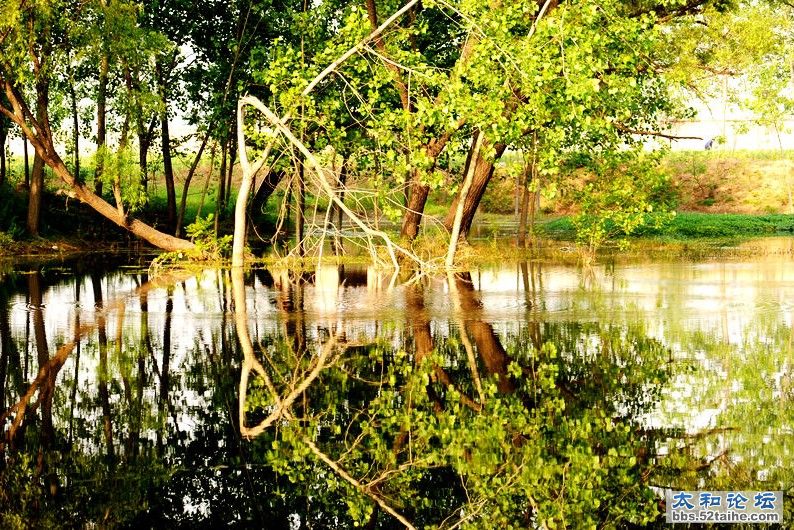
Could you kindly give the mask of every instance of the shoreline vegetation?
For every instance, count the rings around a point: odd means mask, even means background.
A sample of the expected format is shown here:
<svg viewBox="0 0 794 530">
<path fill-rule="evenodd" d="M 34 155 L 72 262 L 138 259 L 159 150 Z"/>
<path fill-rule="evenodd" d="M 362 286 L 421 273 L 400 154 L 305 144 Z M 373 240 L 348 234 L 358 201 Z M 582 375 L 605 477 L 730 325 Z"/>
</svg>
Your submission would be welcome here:
<svg viewBox="0 0 794 530">
<path fill-rule="evenodd" d="M 632 247 L 693 248 L 689 243 L 711 250 L 757 237 L 794 235 L 794 215 L 783 213 L 788 207 L 785 191 L 786 171 L 794 155 L 759 151 L 737 152 L 699 151 L 670 152 L 659 164 L 668 175 L 672 205 L 678 207 L 675 215 L 661 223 L 646 222 L 626 238 Z M 26 236 L 23 229 L 28 193 L 13 180 L 3 186 L 4 201 L 0 208 L 0 257 L 7 260 L 16 256 L 36 256 L 48 258 L 74 254 L 135 249 L 140 252 L 145 246 L 86 207 L 52 189 L 48 190 L 42 213 L 42 232 L 36 237 Z M 510 210 L 514 201 L 515 187 L 512 178 L 515 169 L 508 160 L 497 169 L 492 187 L 484 196 L 481 210 L 475 218 L 469 243 L 461 248 L 462 261 L 482 260 L 480 249 L 487 248 L 485 255 L 514 256 L 519 257 L 531 254 L 515 244 L 519 218 Z M 576 210 L 564 189 L 550 194 L 541 190 L 536 200 L 538 208 L 526 245 L 562 248 L 562 256 L 576 248 L 577 232 L 574 220 Z M 258 229 L 249 234 L 249 243 L 258 244 L 259 255 L 277 227 L 277 199 L 282 198 L 286 190 L 276 188 L 271 206 L 253 214 Z M 186 226 L 216 209 L 213 190 L 200 194 L 188 195 L 186 205 Z M 139 215 L 156 227 L 167 216 L 162 186 L 157 186 L 148 203 Z M 428 229 L 414 246 L 430 248 L 444 243 L 445 231 Z M 606 253 L 615 253 L 614 240 L 626 236 L 618 229 L 603 244 Z M 228 212 L 219 228 L 219 233 L 231 233 Z M 428 203 L 427 217 L 442 221 L 443 210 L 436 213 Z M 307 207 L 326 208 L 319 200 L 307 195 Z M 289 260 L 294 266 L 317 262 L 311 258 Z M 294 226 L 281 226 L 282 238 L 289 239 Z M 341 261 L 356 263 L 360 257 L 346 255 Z M 448 198 L 437 192 L 437 203 L 445 204 Z M 634 251 L 627 247 L 622 251 L 630 256 Z M 257 261 L 274 261 L 260 256 Z M 393 233 L 399 228 L 392 222 Z"/>
<path fill-rule="evenodd" d="M 794 214 L 780 213 L 788 209 L 785 185 L 794 154 L 762 151 L 732 152 L 711 151 L 697 152 L 670 152 L 659 164 L 667 172 L 672 205 L 676 207 L 676 214 L 660 223 L 652 222 L 653 212 L 645 223 L 627 236 L 617 228 L 601 246 L 607 254 L 622 253 L 629 257 L 638 249 L 662 248 L 679 255 L 677 248 L 689 253 L 696 247 L 708 252 L 758 237 L 794 235 Z M 509 158 L 497 168 L 493 182 L 474 221 L 468 244 L 460 248 L 463 263 L 486 261 L 489 255 L 520 258 L 530 256 L 540 247 L 566 258 L 577 249 L 576 208 L 565 189 L 541 190 L 536 199 L 538 212 L 529 230 L 528 241 L 522 246 L 517 245 L 518 216 L 512 210 L 515 196 L 514 167 Z M 94 252 L 142 251 L 148 247 L 77 202 L 52 189 L 48 190 L 44 204 L 41 236 L 27 237 L 22 228 L 28 198 L 25 189 L 12 179 L 3 186 L 4 203 L 0 207 L 0 258 L 8 260 L 17 256 L 51 258 Z M 258 244 L 256 263 L 269 263 L 275 260 L 272 252 L 261 252 L 277 227 L 277 204 L 287 191 L 277 187 L 270 204 L 252 217 L 258 228 L 249 235 L 249 243 Z M 187 195 L 185 225 L 216 210 L 214 190 L 200 194 Z M 155 181 L 154 193 L 139 215 L 157 227 L 167 214 L 161 186 Z M 444 245 L 448 235 L 441 229 L 427 228 L 413 245 L 421 251 Z M 425 226 L 441 225 L 444 210 L 435 211 L 429 202 Z M 326 257 L 323 261 L 356 263 L 367 257 L 347 254 L 341 257 Z M 218 228 L 218 233 L 231 233 L 231 205 Z M 326 208 L 322 201 L 306 194 L 306 210 Z M 306 257 L 288 260 L 291 266 L 316 263 L 318 259 Z M 436 191 L 436 203 L 444 205 L 449 201 L 444 191 Z M 280 228 L 283 239 L 288 240 L 294 227 L 288 224 Z M 385 218 L 383 222 L 396 236 L 399 226 Z M 614 243 L 623 236 L 630 244 L 617 249 Z M 200 168 L 199 172 L 210 172 L 211 168 Z"/>
<path fill-rule="evenodd" d="M 791 236 L 794 241 L 794 215 L 712 214 L 705 213 L 679 212 L 668 226 L 662 229 L 650 229 L 644 233 L 629 236 L 627 245 L 620 245 L 612 240 L 599 247 L 598 256 L 631 260 L 645 257 L 658 260 L 667 256 L 671 259 L 692 259 L 731 255 L 763 255 L 770 251 L 762 245 L 744 245 L 758 240 Z M 494 233 L 491 237 L 476 238 L 461 247 L 460 259 L 463 265 L 485 264 L 504 259 L 519 261 L 530 259 L 548 259 L 568 263 L 580 261 L 581 257 L 577 249 L 576 235 L 569 216 L 539 219 L 535 226 L 535 234 L 524 247 L 516 246 L 515 236 Z M 71 257 L 101 253 L 151 253 L 154 258 L 158 252 L 134 240 L 122 241 L 100 241 L 67 237 L 56 235 L 15 241 L 0 233 L 0 261 L 67 259 Z M 280 262 L 289 268 L 302 269 L 313 267 L 319 262 L 326 264 L 363 265 L 371 262 L 369 254 L 354 254 L 336 255 L 328 253 L 318 261 L 316 257 L 286 258 L 267 250 L 262 256 L 250 257 L 251 266 L 270 265 Z M 417 247 L 430 249 L 442 242 L 432 237 L 417 239 Z M 510 217 L 501 215 L 490 215 L 488 221 L 489 225 L 510 224 Z M 182 260 L 175 255 L 169 262 L 174 263 L 191 261 L 186 255 Z M 224 265 L 228 258 L 217 258 L 217 262 Z"/>
</svg>

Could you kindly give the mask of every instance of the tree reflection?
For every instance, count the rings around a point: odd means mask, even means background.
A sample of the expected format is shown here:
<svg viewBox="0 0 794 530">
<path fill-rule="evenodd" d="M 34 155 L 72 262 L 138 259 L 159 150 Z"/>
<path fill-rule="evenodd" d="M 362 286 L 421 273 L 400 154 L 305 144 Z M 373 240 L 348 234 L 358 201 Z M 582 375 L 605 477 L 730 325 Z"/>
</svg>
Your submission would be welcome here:
<svg viewBox="0 0 794 530">
<path fill-rule="evenodd" d="M 568 388 L 565 396 L 560 376 L 567 363 L 550 343 L 538 350 L 524 342 L 514 341 L 509 355 L 490 324 L 477 318 L 479 306 L 466 275 L 451 279 L 460 308 L 468 319 L 449 335 L 433 337 L 420 285 L 405 291 L 413 353 L 384 337 L 365 348 L 343 348 L 331 337 L 320 337 L 309 359 L 270 349 L 259 352 L 268 362 L 259 363 L 251 343 L 241 382 L 241 417 L 266 415 L 256 428 L 242 428 L 246 436 L 267 435 L 272 441 L 267 460 L 312 502 L 303 516 L 308 521 L 343 515 L 352 524 L 378 527 L 435 525 L 444 528 L 534 524 L 543 527 L 571 523 L 646 523 L 657 516 L 656 502 L 647 485 L 642 461 L 637 458 L 648 441 L 638 433 L 638 417 L 627 412 L 618 418 L 592 406 L 591 398 L 577 400 L 577 389 Z M 651 350 L 631 376 L 647 388 L 660 385 L 658 357 Z M 478 370 L 484 373 L 481 402 L 470 397 Z M 478 367 L 468 362 L 466 349 L 459 346 L 471 334 Z M 600 385 L 615 385 L 602 396 L 619 395 L 617 386 L 626 381 L 600 380 Z M 236 283 L 235 308 L 245 308 L 240 278 Z M 247 327 L 248 317 L 237 310 L 237 326 Z M 602 358 L 594 358 L 589 366 L 594 373 Z M 260 375 L 249 382 L 248 372 Z M 616 360 L 605 353 L 604 362 Z M 238 327 L 238 337 L 248 333 Z"/>
<path fill-rule="evenodd" d="M 423 278 L 385 292 L 376 275 L 348 268 L 323 276 L 271 272 L 214 271 L 151 283 L 146 275 L 88 274 L 60 285 L 47 274 L 6 276 L 0 283 L 0 416 L 3 432 L 0 449 L 0 528 L 29 526 L 347 528 L 357 525 L 369 528 L 620 527 L 655 524 L 661 512 L 651 486 L 697 487 L 791 487 L 790 450 L 774 429 L 791 427 L 791 325 L 774 319 L 756 319 L 744 334 L 757 342 L 731 346 L 708 334 L 670 328 L 668 338 L 652 338 L 642 319 L 615 322 L 592 289 L 588 294 L 589 319 L 548 321 L 536 309 L 544 300 L 542 269 L 518 266 L 525 320 L 507 325 L 490 320 L 482 280 L 465 273 L 443 279 Z M 696 431 L 669 420 L 675 412 L 659 405 L 676 385 L 692 388 L 695 407 L 721 402 L 718 420 Z M 371 310 L 355 314 L 350 304 L 378 304 L 382 298 L 401 309 L 385 318 Z M 707 364 L 678 361 L 673 351 L 702 351 Z M 24 354 L 29 342 L 33 354 L 26 379 Z M 57 332 L 53 323 L 66 311 Z M 51 312 L 54 299 L 65 305 Z M 753 415 L 758 425 L 743 425 Z"/>
</svg>

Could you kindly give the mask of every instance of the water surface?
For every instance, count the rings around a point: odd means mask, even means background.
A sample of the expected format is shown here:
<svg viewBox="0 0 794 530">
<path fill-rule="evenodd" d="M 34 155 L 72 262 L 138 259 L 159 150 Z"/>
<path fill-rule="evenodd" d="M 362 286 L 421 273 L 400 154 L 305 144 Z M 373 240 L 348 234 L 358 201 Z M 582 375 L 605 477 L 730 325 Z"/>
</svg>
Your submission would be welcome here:
<svg viewBox="0 0 794 530">
<path fill-rule="evenodd" d="M 167 274 L 151 282 L 144 259 L 19 265 L 0 271 L 0 408 L 3 425 L 0 472 L 0 527 L 163 527 L 346 528 L 545 526 L 616 528 L 659 525 L 662 488 L 784 490 L 792 494 L 794 256 L 790 238 L 751 243 L 756 250 L 691 261 L 605 262 L 587 270 L 542 259 L 482 268 L 451 276 L 396 279 L 375 269 L 327 266 L 303 275 L 277 269 L 235 274 L 227 270 Z"/>
</svg>

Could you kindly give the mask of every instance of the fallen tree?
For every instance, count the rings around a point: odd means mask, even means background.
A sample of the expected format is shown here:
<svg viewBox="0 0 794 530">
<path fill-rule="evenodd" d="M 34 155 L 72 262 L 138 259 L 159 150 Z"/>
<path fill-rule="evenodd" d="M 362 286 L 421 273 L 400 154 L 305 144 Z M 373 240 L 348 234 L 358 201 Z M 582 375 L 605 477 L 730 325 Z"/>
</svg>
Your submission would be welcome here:
<svg viewBox="0 0 794 530">
<path fill-rule="evenodd" d="M 168 251 L 185 251 L 194 249 L 195 245 L 190 241 L 172 236 L 128 215 L 124 210 L 122 205 L 113 206 L 76 179 L 66 166 L 55 147 L 48 116 L 46 114 L 42 120 L 37 120 L 19 91 L 6 76 L 4 63 L 0 74 L 6 97 L 11 107 L 0 105 L 0 113 L 8 117 L 17 125 L 38 154 L 67 188 L 66 193 L 91 207 L 105 218 L 158 248 Z"/>
<path fill-rule="evenodd" d="M 18 126 L 23 136 L 35 148 L 36 160 L 50 167 L 65 188 L 65 194 L 84 203 L 112 222 L 158 248 L 169 251 L 186 251 L 196 248 L 192 242 L 169 235 L 131 216 L 122 199 L 119 174 L 114 178 L 113 189 L 116 204 L 112 205 L 86 186 L 79 177 L 70 171 L 57 151 L 49 109 L 55 98 L 50 99 L 49 87 L 51 81 L 56 80 L 71 51 L 68 36 L 68 20 L 52 15 L 66 7 L 54 1 L 41 2 L 23 2 L 9 5 L 0 24 L 0 87 L 5 97 L 0 99 L 0 114 Z M 37 230 L 37 205 L 30 208 L 34 218 L 28 221 L 30 232 L 35 234 Z M 126 146 L 127 125 L 122 128 L 121 148 Z M 100 146 L 100 159 L 103 151 Z"/>
</svg>

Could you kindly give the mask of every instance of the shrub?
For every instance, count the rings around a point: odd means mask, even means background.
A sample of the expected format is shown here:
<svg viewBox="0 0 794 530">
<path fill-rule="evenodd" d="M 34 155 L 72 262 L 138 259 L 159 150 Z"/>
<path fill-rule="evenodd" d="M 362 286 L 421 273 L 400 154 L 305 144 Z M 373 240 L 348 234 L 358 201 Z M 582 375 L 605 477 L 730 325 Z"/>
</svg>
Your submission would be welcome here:
<svg viewBox="0 0 794 530">
<path fill-rule="evenodd" d="M 186 227 L 186 234 L 196 246 L 198 251 L 203 254 L 215 257 L 227 257 L 231 255 L 233 235 L 228 235 L 217 237 L 214 228 L 214 214 L 210 214 L 205 218 L 197 218 L 195 222 Z"/>
</svg>

